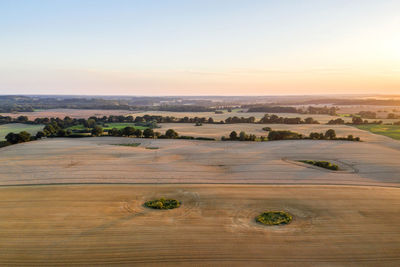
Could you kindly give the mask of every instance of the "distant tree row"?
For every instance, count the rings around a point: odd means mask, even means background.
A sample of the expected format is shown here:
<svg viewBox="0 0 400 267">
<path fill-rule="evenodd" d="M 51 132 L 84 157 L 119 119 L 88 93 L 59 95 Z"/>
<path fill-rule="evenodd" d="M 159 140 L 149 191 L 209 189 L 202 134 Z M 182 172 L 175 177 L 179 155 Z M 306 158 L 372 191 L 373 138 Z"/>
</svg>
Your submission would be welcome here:
<svg viewBox="0 0 400 267">
<path fill-rule="evenodd" d="M 0 116 L 0 124 L 15 123 L 19 123 L 52 125 L 57 124 L 59 128 L 64 129 L 78 125 L 82 125 L 87 128 L 93 128 L 96 124 L 107 128 L 107 123 L 135 123 L 136 126 L 142 126 L 152 128 L 158 128 L 158 123 L 193 123 L 200 127 L 203 123 L 216 124 L 254 123 L 263 124 L 319 124 L 319 122 L 310 117 L 303 119 L 299 117 L 294 118 L 280 117 L 274 114 L 273 115 L 265 114 L 260 120 L 256 120 L 253 116 L 247 118 L 234 116 L 226 118 L 225 120 L 216 121 L 211 117 L 207 118 L 203 117 L 188 117 L 178 118 L 171 116 L 146 115 L 134 117 L 132 116 L 115 116 L 91 117 L 87 119 L 82 118 L 78 119 L 73 119 L 67 116 L 63 119 L 57 118 L 37 118 L 32 121 L 26 116 L 20 116 L 16 118 L 12 118 L 9 116 Z M 331 125 L 341 125 L 345 124 L 350 125 L 373 124 L 381 124 L 384 122 L 380 120 L 368 121 L 359 116 L 353 116 L 351 122 L 345 122 L 342 118 L 332 119 L 326 124 Z M 388 114 L 388 118 L 393 119 L 399 118 L 399 116 L 392 114 Z"/>
<path fill-rule="evenodd" d="M 194 117 L 192 118 L 188 117 L 178 118 L 171 116 L 148 115 L 132 117 L 131 115 L 127 116 L 112 116 L 114 115 L 99 117 L 91 117 L 87 119 L 73 119 L 67 116 L 63 119 L 57 118 L 37 118 L 31 121 L 25 115 L 14 119 L 8 116 L 0 116 L 0 124 L 13 123 L 44 124 L 46 125 L 55 122 L 62 128 L 66 128 L 77 125 L 83 125 L 88 128 L 92 128 L 96 125 L 104 125 L 108 123 L 134 123 L 138 126 L 144 126 L 152 128 L 156 128 L 158 127 L 157 123 L 193 123 L 198 124 L 202 123 L 217 124 L 251 123 L 261 123 L 298 124 L 318 124 L 319 122 L 310 117 L 303 120 L 300 118 L 291 118 L 279 117 L 276 115 L 265 114 L 258 122 L 253 116 L 247 118 L 234 116 L 226 118 L 225 120 L 216 121 L 211 117 L 207 118 L 203 117 Z"/>
<path fill-rule="evenodd" d="M 356 141 L 360 141 L 360 138 L 358 137 L 354 137 L 353 135 L 349 135 L 346 137 L 338 137 L 337 138 L 336 133 L 333 129 L 329 129 L 324 133 L 320 133 L 314 132 L 310 133 L 309 138 L 309 139 L 318 140 L 341 140 Z"/>
<path fill-rule="evenodd" d="M 341 118 L 335 119 L 330 120 L 327 124 L 330 125 L 345 125 L 343 124 L 351 125 L 355 125 L 372 124 L 381 124 L 384 122 L 382 121 L 372 121 L 364 120 L 360 117 L 354 116 L 356 117 L 352 117 L 352 122 L 349 122 L 347 123 L 342 119 Z"/>
<path fill-rule="evenodd" d="M 262 117 L 258 123 L 265 124 L 319 124 L 319 122 L 310 117 L 309 117 L 305 119 L 304 120 L 298 117 L 296 118 L 291 118 L 279 117 L 276 115 L 271 115 L 265 114 L 263 118 Z"/>
<path fill-rule="evenodd" d="M 387 119 L 400 119 L 400 115 L 398 115 L 394 113 L 390 113 L 387 115 Z"/>
<path fill-rule="evenodd" d="M 305 136 L 301 134 L 294 132 L 286 130 L 274 130 L 268 129 L 269 131 L 268 137 L 262 136 L 258 138 L 254 135 L 250 134 L 250 136 L 243 131 L 238 135 L 236 131 L 232 131 L 228 137 L 223 136 L 221 139 L 223 141 L 265 141 L 288 140 L 308 139 L 317 140 L 337 140 L 356 141 L 360 141 L 360 137 L 353 137 L 353 135 L 349 135 L 346 137 L 337 137 L 335 130 L 331 129 L 328 130 L 324 133 L 318 133 L 312 132 L 309 136 Z"/>
<path fill-rule="evenodd" d="M 324 114 L 333 116 L 337 115 L 337 111 L 340 109 L 336 107 L 320 107 L 308 106 L 308 107 L 304 109 L 302 108 L 298 108 L 290 106 L 281 106 L 261 105 L 248 105 L 243 107 L 248 107 L 247 113 L 248 112 L 257 112 L 278 113 L 289 113 L 310 114 Z"/>
<path fill-rule="evenodd" d="M 141 138 L 139 137 L 149 138 L 153 138 L 161 136 L 159 132 L 156 132 L 152 129 L 148 128 L 143 131 L 130 126 L 128 126 L 122 129 L 112 128 L 112 129 L 108 131 L 108 135 L 111 136 L 119 136 L 134 137 Z"/>
<path fill-rule="evenodd" d="M 371 119 L 375 119 L 377 118 L 377 114 L 375 112 L 369 111 L 361 111 L 356 114 L 357 115 L 362 118 Z"/>
<path fill-rule="evenodd" d="M 227 139 L 224 135 L 221 139 L 223 141 L 228 141 L 226 140 L 235 141 L 256 141 L 257 138 L 256 135 L 250 134 L 245 133 L 247 132 L 241 131 L 238 135 L 236 131 L 232 131 Z M 263 136 L 262 136 L 259 138 L 263 140 L 266 138 Z"/>
</svg>

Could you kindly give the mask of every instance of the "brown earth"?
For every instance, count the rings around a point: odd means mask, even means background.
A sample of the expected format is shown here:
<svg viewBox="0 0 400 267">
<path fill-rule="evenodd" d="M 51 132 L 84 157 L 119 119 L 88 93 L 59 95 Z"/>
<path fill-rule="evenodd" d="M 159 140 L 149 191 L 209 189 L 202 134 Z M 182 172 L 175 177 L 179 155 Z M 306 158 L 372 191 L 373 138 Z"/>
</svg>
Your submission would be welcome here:
<svg viewBox="0 0 400 267">
<path fill-rule="evenodd" d="M 79 139 L 67 138 L 48 139 L 15 145 L 0 149 L 0 185 L 30 184 L 77 183 L 200 183 L 281 184 L 337 184 L 395 186 L 400 186 L 400 166 L 397 162 L 400 158 L 400 142 L 390 139 L 385 143 L 304 140 L 259 142 L 237 142 L 141 139 L 114 137 L 101 137 L 97 138 L 83 138 Z M 345 171 L 335 172 L 294 164 L 293 161 L 306 159 L 335 161 Z M 116 146 L 123 143 L 142 143 L 138 147 Z M 158 149 L 145 149 L 148 147 L 158 147 Z"/>
<path fill-rule="evenodd" d="M 38 266 L 71 265 L 145 265 L 174 266 L 178 265 L 195 266 L 400 266 L 400 189 L 395 188 L 319 186 L 169 185 L 89 185 L 71 186 L 40 186 L 0 187 L 0 265 L 34 265 Z M 265 210 L 286 210 L 294 216 L 294 220 L 287 226 L 263 226 L 254 222 L 254 217 Z M 164 211 L 147 209 L 142 206 L 143 201 L 160 196 L 171 197 L 181 200 L 183 204 L 179 209 Z"/>
<path fill-rule="evenodd" d="M 0 148 L 0 265 L 59 266 L 71 265 L 224 266 L 400 266 L 400 164 L 400 142 L 345 126 L 335 126 L 339 135 L 347 133 L 360 136 L 365 142 L 299 140 L 266 142 L 228 142 L 138 139 L 113 137 L 85 138 L 78 139 L 66 138 L 47 139 Z M 254 217 L 267 210 L 285 210 L 294 216 L 293 222 L 285 226 L 263 226 L 255 223 Z M 146 209 L 142 205 L 145 201 L 161 197 L 174 198 L 183 202 L 181 208 L 165 211 Z M 164 130 L 172 126 L 181 133 L 193 133 L 203 137 L 207 133 L 216 135 L 229 130 L 227 124 L 222 127 L 162 125 Z M 339 165 L 342 170 L 335 172 L 300 163 L 301 159 L 329 160 Z M 294 131 L 305 133 L 312 126 L 300 125 Z M 117 146 L 117 144 L 142 143 L 137 147 Z M 274 125 L 273 129 L 285 129 L 286 125 Z M 245 130 L 241 125 L 231 125 L 240 130 Z M 150 150 L 145 147 L 159 147 Z"/>
</svg>

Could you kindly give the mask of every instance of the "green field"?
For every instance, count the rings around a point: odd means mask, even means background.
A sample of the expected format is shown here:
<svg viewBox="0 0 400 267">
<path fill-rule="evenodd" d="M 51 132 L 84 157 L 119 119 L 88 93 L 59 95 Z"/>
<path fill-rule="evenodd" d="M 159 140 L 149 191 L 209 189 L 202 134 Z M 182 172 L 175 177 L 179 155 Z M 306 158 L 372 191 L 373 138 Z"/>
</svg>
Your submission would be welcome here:
<svg viewBox="0 0 400 267">
<path fill-rule="evenodd" d="M 111 130 L 113 128 L 122 129 L 129 126 L 132 127 L 134 127 L 136 129 L 144 130 L 148 128 L 149 127 L 140 126 L 136 126 L 135 123 L 107 123 L 105 124 L 109 127 L 103 127 L 104 130 Z"/>
<path fill-rule="evenodd" d="M 34 125 L 28 124 L 14 123 L 10 123 L 8 124 L 0 125 L 0 141 L 3 140 L 5 140 L 5 136 L 9 133 L 11 132 L 18 133 L 22 131 L 26 131 L 33 135 L 37 134 L 36 133 L 44 128 L 44 125 Z"/>
<path fill-rule="evenodd" d="M 148 128 L 149 127 L 140 126 L 136 126 L 135 123 L 108 123 L 104 124 L 108 127 L 101 126 L 103 127 L 103 130 L 110 130 L 113 128 L 122 129 L 129 126 L 134 128 L 137 129 L 143 130 Z M 83 126 L 85 125 L 79 124 L 81 125 L 77 125 L 69 127 L 68 129 L 73 130 L 83 130 L 87 128 Z"/>
<path fill-rule="evenodd" d="M 369 131 L 375 134 L 379 134 L 382 135 L 398 140 L 400 140 L 400 125 L 380 125 L 373 124 L 369 125 L 356 125 L 357 128 L 363 130 Z"/>
</svg>

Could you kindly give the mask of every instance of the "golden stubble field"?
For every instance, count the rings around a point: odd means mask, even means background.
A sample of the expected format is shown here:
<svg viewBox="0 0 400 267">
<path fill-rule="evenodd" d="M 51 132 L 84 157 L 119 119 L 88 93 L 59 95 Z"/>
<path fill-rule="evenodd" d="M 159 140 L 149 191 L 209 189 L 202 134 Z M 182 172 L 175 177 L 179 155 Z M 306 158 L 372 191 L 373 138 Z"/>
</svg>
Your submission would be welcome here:
<svg viewBox="0 0 400 267">
<path fill-rule="evenodd" d="M 265 142 L 236 142 L 145 139 L 114 137 L 100 137 L 96 138 L 62 138 L 48 139 L 15 145 L 0 149 L 0 185 L 80 183 L 198 183 L 283 184 L 333 184 L 398 186 L 400 182 L 400 166 L 398 162 L 400 155 L 399 142 L 394 140 L 385 144 L 364 142 L 296 140 Z M 319 168 L 315 169 L 295 161 L 305 159 L 329 160 L 338 164 L 343 171 L 334 172 Z M 119 144 L 129 144 L 140 143 L 138 147 L 117 146 Z"/>
<path fill-rule="evenodd" d="M 400 142 L 364 131 L 363 142 L 297 140 L 269 142 L 237 142 L 141 139 L 114 137 L 85 138 L 79 139 L 65 138 L 47 139 L 0 148 L 0 265 L 59 266 L 73 265 L 220 266 L 400 266 L 400 167 L 398 163 L 400 156 Z M 267 210 L 284 210 L 292 214 L 294 219 L 288 226 L 263 226 L 255 223 L 254 217 Z M 183 202 L 179 209 L 164 211 L 146 209 L 142 205 L 145 201 L 160 197 L 175 198 Z M 301 159 L 326 159 L 338 164 L 342 169 L 338 173 L 295 162 Z M 355 133 L 357 129 L 343 126 L 339 130 Z M 130 143 L 141 143 L 138 147 L 116 146 Z M 218 132 L 221 128 L 210 128 L 204 132 Z M 310 130 L 305 126 L 301 125 L 297 130 Z"/>
<path fill-rule="evenodd" d="M 146 115 L 170 116 L 178 118 L 189 117 L 211 117 L 216 121 L 225 120 L 226 118 L 235 116 L 240 117 L 250 117 L 252 116 L 258 119 L 262 118 L 266 112 L 243 112 L 240 110 L 234 110 L 231 112 L 224 111 L 224 114 L 215 114 L 215 112 L 181 112 L 159 111 L 138 111 L 134 112 L 127 110 L 99 110 L 77 109 L 48 109 L 46 110 L 39 110 L 31 112 L 0 113 L 3 116 L 10 116 L 15 118 L 22 115 L 27 117 L 32 120 L 36 118 L 51 117 L 58 117 L 63 118 L 66 116 L 73 118 L 88 118 L 92 116 L 100 117 L 112 115 L 122 115 L 126 116 L 131 115 L 135 117 Z M 287 113 L 276 113 L 277 116 L 286 117 L 299 117 L 303 119 L 308 117 L 312 117 L 322 123 L 326 123 L 330 120 L 334 119 L 341 118 L 347 122 L 351 122 L 351 118 L 344 115 L 355 114 L 361 111 L 372 111 L 377 113 L 378 118 L 383 120 L 386 123 L 391 123 L 399 120 L 394 120 L 386 119 L 388 113 L 400 114 L 400 110 L 398 107 L 390 106 L 384 106 L 358 105 L 354 106 L 340 106 L 338 113 L 344 116 L 333 116 L 321 114 L 309 114 Z"/>
<path fill-rule="evenodd" d="M 68 185 L 62 186 L 40 186 L 0 187 L 0 265 L 96 265 L 131 264 L 170 266 L 182 265 L 201 266 L 241 266 L 245 265 L 272 266 L 398 266 L 400 262 L 400 191 L 396 188 L 329 186 L 200 185 Z M 287 226 L 262 226 L 254 222 L 254 217 L 264 210 L 287 210 L 294 215 L 294 220 Z M 143 207 L 142 202 L 160 196 L 178 198 L 184 203 L 180 208 L 168 211 L 152 210 Z"/>
<path fill-rule="evenodd" d="M 361 130 L 351 126 L 345 125 L 305 124 L 292 125 L 288 124 L 245 124 L 241 123 L 235 124 L 204 124 L 201 126 L 195 126 L 195 124 L 185 123 L 159 123 L 160 128 L 154 130 L 163 133 L 169 129 L 174 129 L 181 135 L 200 137 L 209 137 L 218 140 L 223 136 L 228 137 L 231 132 L 236 131 L 239 135 L 240 131 L 244 131 L 248 134 L 254 134 L 257 136 L 268 136 L 268 132 L 261 129 L 265 127 L 269 127 L 273 130 L 286 130 L 296 132 L 308 136 L 312 132 L 324 133 L 330 129 L 334 129 L 338 137 L 346 137 L 351 134 L 355 137 L 360 137 L 363 141 L 372 142 L 378 142 L 382 143 L 386 142 L 390 143 L 390 139 L 379 135 L 374 135 L 369 132 Z"/>
</svg>

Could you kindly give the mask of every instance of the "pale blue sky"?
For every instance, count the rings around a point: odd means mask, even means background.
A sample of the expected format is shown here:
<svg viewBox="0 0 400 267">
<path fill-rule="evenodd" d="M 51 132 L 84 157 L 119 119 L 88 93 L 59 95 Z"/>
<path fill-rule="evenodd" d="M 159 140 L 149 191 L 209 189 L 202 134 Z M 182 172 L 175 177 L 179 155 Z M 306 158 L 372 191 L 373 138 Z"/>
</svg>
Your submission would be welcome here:
<svg viewBox="0 0 400 267">
<path fill-rule="evenodd" d="M 289 94 L 330 93 L 334 90 L 339 93 L 385 92 L 390 93 L 400 92 L 400 1 L 233 1 L 218 0 L 154 1 L 85 1 L 67 0 L 40 1 L 0 0 L 0 94 L 80 94 L 176 95 L 181 94 Z"/>
</svg>

